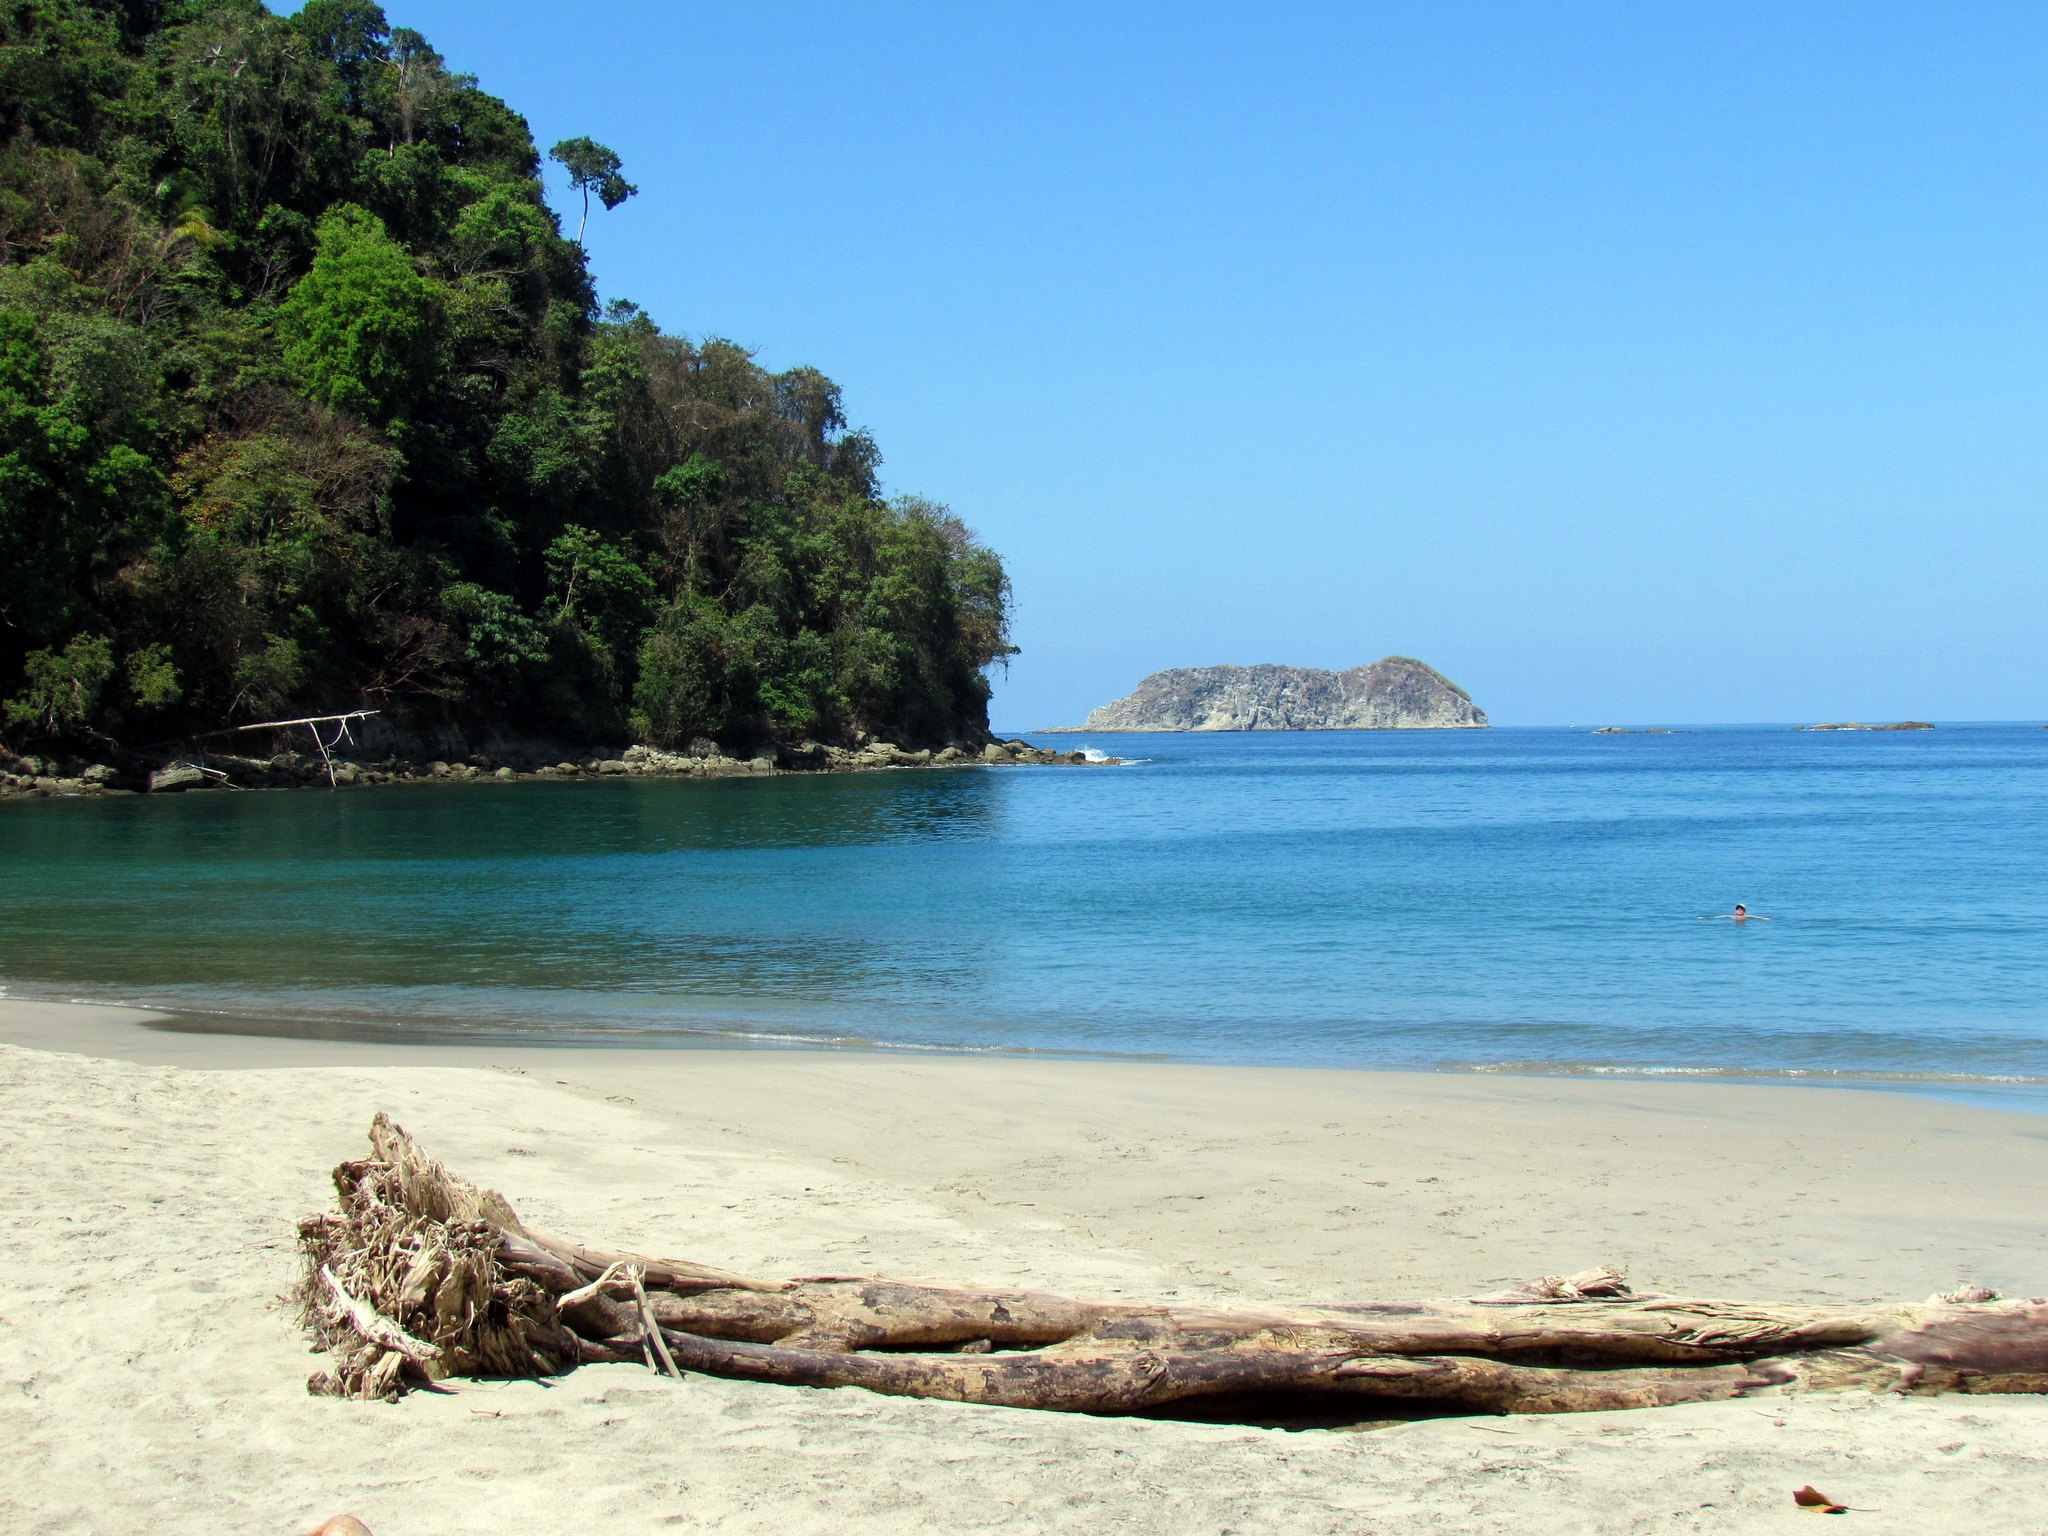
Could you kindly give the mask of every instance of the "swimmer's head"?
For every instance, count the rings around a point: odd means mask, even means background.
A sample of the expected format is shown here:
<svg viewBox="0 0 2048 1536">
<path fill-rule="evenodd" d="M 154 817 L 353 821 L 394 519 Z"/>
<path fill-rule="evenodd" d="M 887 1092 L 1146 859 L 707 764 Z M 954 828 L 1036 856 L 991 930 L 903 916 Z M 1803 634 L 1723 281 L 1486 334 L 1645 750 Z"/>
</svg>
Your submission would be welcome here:
<svg viewBox="0 0 2048 1536">
<path fill-rule="evenodd" d="M 1735 914 L 1746 914 L 1746 905 L 1739 903 L 1734 906 Z"/>
</svg>

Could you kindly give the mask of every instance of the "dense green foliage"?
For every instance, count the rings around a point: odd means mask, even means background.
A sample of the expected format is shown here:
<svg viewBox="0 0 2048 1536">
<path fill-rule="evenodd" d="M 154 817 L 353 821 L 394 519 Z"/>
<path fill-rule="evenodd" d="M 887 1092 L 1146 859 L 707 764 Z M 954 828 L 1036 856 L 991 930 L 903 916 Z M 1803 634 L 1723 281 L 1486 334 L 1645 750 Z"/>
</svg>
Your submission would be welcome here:
<svg viewBox="0 0 2048 1536">
<path fill-rule="evenodd" d="M 767 373 L 738 345 L 668 336 L 630 304 L 599 312 L 582 254 L 545 203 L 526 123 L 370 3 L 316 0 L 281 18 L 254 0 L 0 0 L 0 727 L 13 737 L 103 734 L 133 744 L 239 721 L 369 706 L 412 722 L 581 740 L 889 736 L 912 742 L 975 732 L 985 725 L 986 667 L 1007 653 L 1003 569 L 942 507 L 877 497 L 875 445 L 845 425 L 836 386 L 813 370 Z M 556 148 L 583 193 L 612 209 L 635 191 L 604 146 L 573 139 Z"/>
</svg>

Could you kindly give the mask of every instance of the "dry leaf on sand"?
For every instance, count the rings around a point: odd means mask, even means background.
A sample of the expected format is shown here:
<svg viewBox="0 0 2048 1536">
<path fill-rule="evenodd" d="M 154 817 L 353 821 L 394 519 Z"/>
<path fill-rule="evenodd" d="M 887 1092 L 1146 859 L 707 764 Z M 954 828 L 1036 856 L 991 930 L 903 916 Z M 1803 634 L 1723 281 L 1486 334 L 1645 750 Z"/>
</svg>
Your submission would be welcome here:
<svg viewBox="0 0 2048 1536">
<path fill-rule="evenodd" d="M 1840 1514 L 1849 1512 L 1849 1507 L 1835 1502 L 1809 1485 L 1795 1490 L 1792 1496 L 1795 1504 L 1804 1509 L 1823 1514 Z"/>
</svg>

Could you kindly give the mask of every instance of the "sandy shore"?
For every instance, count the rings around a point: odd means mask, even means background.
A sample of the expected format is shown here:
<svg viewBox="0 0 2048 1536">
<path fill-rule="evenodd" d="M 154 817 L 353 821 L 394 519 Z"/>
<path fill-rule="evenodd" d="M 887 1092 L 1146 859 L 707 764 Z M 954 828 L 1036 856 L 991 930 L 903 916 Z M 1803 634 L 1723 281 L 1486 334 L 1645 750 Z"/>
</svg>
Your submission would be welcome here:
<svg viewBox="0 0 2048 1536">
<path fill-rule="evenodd" d="M 1368 1433 L 1297 1433 L 1040 1414 L 696 1379 L 676 1387 L 628 1365 L 587 1368 L 557 1383 L 478 1384 L 385 1407 L 307 1398 L 301 1384 L 317 1364 L 275 1298 L 292 1282 L 292 1220 L 328 1202 L 327 1169 L 360 1149 L 369 1115 L 386 1108 L 438 1155 L 557 1231 L 755 1272 L 867 1271 L 1161 1298 L 1338 1300 L 1458 1294 L 1537 1274 L 1620 1261 L 1644 1289 L 1792 1299 L 1916 1298 L 1965 1278 L 2018 1294 L 2048 1290 L 2048 1120 L 1894 1093 L 1718 1083 L 1475 1077 L 765 1051 L 588 1052 L 359 1046 L 157 1032 L 119 1011 L 0 1000 L 0 1080 L 8 1148 L 0 1189 L 0 1525 L 10 1532 L 296 1532 L 348 1510 L 382 1536 L 547 1531 L 1232 1533 L 1758 1531 L 1805 1528 L 1789 1490 L 1808 1481 L 1855 1506 L 1868 1532 L 2048 1530 L 2048 1399 L 1810 1398 L 1567 1417 L 1445 1420 Z"/>
</svg>

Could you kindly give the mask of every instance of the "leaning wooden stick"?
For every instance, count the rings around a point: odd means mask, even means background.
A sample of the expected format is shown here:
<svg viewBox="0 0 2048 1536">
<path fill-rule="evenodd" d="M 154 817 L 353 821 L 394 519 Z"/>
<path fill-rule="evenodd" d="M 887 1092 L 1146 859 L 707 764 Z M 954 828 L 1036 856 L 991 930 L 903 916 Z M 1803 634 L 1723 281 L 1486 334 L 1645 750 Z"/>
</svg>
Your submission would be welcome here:
<svg viewBox="0 0 2048 1536">
<path fill-rule="evenodd" d="M 314 1338 L 334 1359 L 309 1385 L 317 1393 L 390 1400 L 411 1386 L 455 1376 L 553 1376 L 585 1363 L 643 1361 L 665 1371 L 1104 1415 L 1206 1410 L 1202 1416 L 1264 1422 L 1289 1410 L 1399 1419 L 1429 1414 L 1587 1411 L 1816 1391 L 2048 1393 L 2048 1302 L 1963 1293 L 1922 1304 L 1823 1306 L 1696 1300 L 1633 1294 L 1618 1272 L 1604 1268 L 1488 1296 L 1421 1302 L 1212 1308 L 1108 1302 L 842 1276 L 758 1281 L 701 1265 L 588 1248 L 524 1225 L 503 1197 L 451 1175 L 382 1114 L 371 1127 L 372 1157 L 336 1168 L 339 1211 L 308 1216 L 298 1228 L 308 1270 L 298 1298 Z"/>
</svg>

